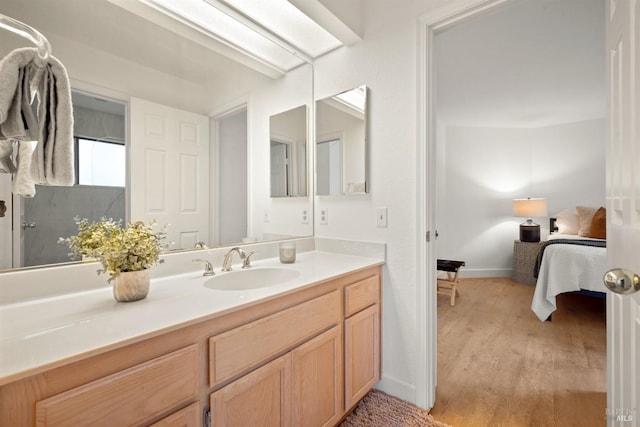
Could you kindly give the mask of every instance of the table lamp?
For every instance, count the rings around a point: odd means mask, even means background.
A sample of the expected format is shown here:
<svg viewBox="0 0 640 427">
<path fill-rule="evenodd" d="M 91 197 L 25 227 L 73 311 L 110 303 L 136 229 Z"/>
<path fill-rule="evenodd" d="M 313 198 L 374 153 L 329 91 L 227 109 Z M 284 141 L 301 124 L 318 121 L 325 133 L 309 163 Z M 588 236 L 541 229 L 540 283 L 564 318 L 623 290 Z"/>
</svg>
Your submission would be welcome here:
<svg viewBox="0 0 640 427">
<path fill-rule="evenodd" d="M 516 216 L 528 218 L 525 222 L 520 225 L 520 241 L 525 242 L 540 242 L 540 225 L 533 222 L 532 217 L 547 217 L 547 208 L 546 199 L 542 198 L 527 198 L 525 199 L 513 199 L 513 209 Z"/>
</svg>

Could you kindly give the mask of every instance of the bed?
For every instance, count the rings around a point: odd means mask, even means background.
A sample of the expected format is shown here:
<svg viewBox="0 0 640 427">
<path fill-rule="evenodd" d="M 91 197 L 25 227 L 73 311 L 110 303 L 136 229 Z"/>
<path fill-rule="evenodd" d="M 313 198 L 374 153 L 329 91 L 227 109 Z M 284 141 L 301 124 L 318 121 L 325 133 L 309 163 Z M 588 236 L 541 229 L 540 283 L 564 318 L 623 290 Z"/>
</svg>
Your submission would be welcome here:
<svg viewBox="0 0 640 427">
<path fill-rule="evenodd" d="M 547 320 L 556 309 L 556 296 L 562 293 L 571 292 L 580 292 L 604 297 L 606 290 L 602 278 L 607 270 L 606 263 L 606 239 L 602 238 L 602 233 L 593 238 L 587 233 L 580 233 L 572 234 L 565 231 L 576 231 L 572 229 L 560 229 L 555 223 L 555 216 L 551 221 L 550 228 L 553 232 L 541 247 L 536 266 L 536 273 L 537 281 L 531 308 L 541 321 Z M 566 232 L 560 234 L 558 230 Z"/>
</svg>

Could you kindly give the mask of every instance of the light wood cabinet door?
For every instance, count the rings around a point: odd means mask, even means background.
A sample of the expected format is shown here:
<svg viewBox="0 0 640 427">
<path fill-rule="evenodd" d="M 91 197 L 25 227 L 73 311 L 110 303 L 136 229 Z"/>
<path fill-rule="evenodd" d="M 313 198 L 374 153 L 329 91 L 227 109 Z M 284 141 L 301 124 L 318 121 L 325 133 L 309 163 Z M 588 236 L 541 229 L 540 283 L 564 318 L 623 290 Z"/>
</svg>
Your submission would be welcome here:
<svg viewBox="0 0 640 427">
<path fill-rule="evenodd" d="M 380 309 L 378 303 L 345 320 L 345 410 L 349 410 L 354 405 L 373 387 L 380 377 Z"/>
<path fill-rule="evenodd" d="M 290 427 L 291 404 L 290 400 L 291 392 L 291 358 L 289 353 L 244 376 L 210 395 L 210 402 L 212 426 L 217 427 L 241 427 L 250 426 L 273 427 Z"/>
<path fill-rule="evenodd" d="M 342 327 L 336 326 L 297 348 L 291 352 L 293 375 L 293 406 L 292 425 L 308 427 L 333 426 L 341 419 L 343 412 L 343 360 Z"/>
</svg>

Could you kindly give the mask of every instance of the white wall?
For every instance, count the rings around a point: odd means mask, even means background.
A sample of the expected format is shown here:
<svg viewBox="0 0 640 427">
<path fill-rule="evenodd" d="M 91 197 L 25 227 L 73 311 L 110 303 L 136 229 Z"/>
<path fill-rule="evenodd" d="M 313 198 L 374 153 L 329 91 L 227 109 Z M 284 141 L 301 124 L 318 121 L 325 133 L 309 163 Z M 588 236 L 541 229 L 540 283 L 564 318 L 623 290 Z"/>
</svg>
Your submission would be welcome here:
<svg viewBox="0 0 640 427">
<path fill-rule="evenodd" d="M 316 196 L 315 207 L 316 219 L 320 208 L 328 208 L 328 225 L 321 225 L 316 221 L 315 236 L 382 242 L 387 243 L 387 262 L 383 269 L 382 353 L 382 380 L 377 386 L 383 390 L 410 401 L 415 401 L 416 361 L 416 228 L 416 51 L 417 17 L 422 13 L 425 0 L 396 8 L 395 2 L 374 1 L 368 2 L 364 19 L 365 37 L 361 43 L 339 49 L 317 60 L 314 67 L 315 99 L 321 99 L 364 84 L 368 86 L 369 165 L 369 194 L 360 196 Z M 388 228 L 377 228 L 375 209 L 380 206 L 388 207 Z"/>
<path fill-rule="evenodd" d="M 602 206 L 605 200 L 605 168 L 604 161 L 605 119 L 600 119 L 554 126 L 530 129 L 460 127 L 446 126 L 444 138 L 444 164 L 439 164 L 438 180 L 443 182 L 438 207 L 438 258 L 466 260 L 463 276 L 478 277 L 511 276 L 513 241 L 519 238 L 518 226 L 524 219 L 513 216 L 512 203 L 513 198 L 542 197 L 547 199 L 549 216 L 577 205 Z M 541 227 L 543 240 L 548 233 L 548 218 L 533 218 Z"/>
</svg>

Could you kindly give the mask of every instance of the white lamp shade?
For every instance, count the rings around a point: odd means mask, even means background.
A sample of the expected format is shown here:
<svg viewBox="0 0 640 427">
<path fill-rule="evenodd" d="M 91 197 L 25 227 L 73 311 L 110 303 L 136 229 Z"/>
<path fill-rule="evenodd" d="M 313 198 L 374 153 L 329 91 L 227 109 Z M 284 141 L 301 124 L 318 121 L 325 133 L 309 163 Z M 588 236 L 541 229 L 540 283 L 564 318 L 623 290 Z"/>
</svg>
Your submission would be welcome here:
<svg viewBox="0 0 640 427">
<path fill-rule="evenodd" d="M 547 206 L 546 199 L 542 198 L 529 198 L 525 199 L 513 199 L 513 209 L 516 216 L 529 218 L 536 217 L 547 217 Z"/>
</svg>

